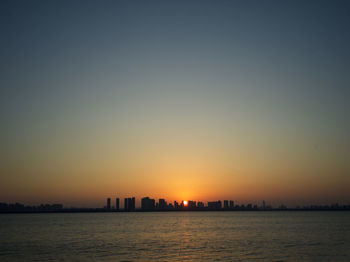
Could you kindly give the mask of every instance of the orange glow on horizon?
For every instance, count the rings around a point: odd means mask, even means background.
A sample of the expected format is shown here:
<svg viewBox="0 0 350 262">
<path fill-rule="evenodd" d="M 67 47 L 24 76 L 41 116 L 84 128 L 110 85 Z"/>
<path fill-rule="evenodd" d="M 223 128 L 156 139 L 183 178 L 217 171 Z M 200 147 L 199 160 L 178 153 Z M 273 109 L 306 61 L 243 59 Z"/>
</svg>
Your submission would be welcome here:
<svg viewBox="0 0 350 262">
<path fill-rule="evenodd" d="M 188 205 L 188 201 L 184 200 L 183 202 L 185 207 L 186 206 Z"/>
</svg>

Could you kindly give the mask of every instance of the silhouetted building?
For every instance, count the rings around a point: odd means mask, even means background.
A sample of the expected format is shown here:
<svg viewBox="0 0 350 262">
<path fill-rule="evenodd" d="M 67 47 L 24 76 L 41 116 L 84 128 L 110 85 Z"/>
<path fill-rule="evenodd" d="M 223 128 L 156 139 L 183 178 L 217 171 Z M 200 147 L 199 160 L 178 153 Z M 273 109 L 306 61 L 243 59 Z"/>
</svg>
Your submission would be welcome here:
<svg viewBox="0 0 350 262">
<path fill-rule="evenodd" d="M 191 209 L 195 209 L 196 207 L 196 201 L 188 201 L 188 208 Z"/>
<path fill-rule="evenodd" d="M 135 209 L 135 197 L 131 198 L 125 198 L 124 201 L 124 210 L 127 211 L 134 211 Z"/>
<path fill-rule="evenodd" d="M 61 204 L 42 204 L 38 206 L 24 206 L 23 204 L 17 203 L 14 204 L 0 203 L 0 212 L 58 212 L 63 210 L 63 205 Z"/>
<path fill-rule="evenodd" d="M 229 207 L 229 205 L 228 202 L 229 204 L 228 200 L 224 200 L 224 209 L 228 209 Z"/>
<path fill-rule="evenodd" d="M 63 205 L 61 204 L 53 204 L 52 207 L 53 212 L 54 211 L 58 211 L 63 209 Z"/>
<path fill-rule="evenodd" d="M 38 208 L 39 211 L 59 211 L 63 209 L 63 205 L 61 204 L 41 204 Z M 24 207 L 24 205 L 17 203 L 14 205 L 18 208 L 16 209 L 21 208 L 23 209 Z"/>
<path fill-rule="evenodd" d="M 287 206 L 283 204 L 281 204 L 279 208 L 280 209 L 287 209 Z"/>
<path fill-rule="evenodd" d="M 179 205 L 177 201 L 174 201 L 174 207 L 175 209 L 179 209 Z"/>
<path fill-rule="evenodd" d="M 220 210 L 222 208 L 222 204 L 220 200 L 218 201 L 208 202 L 208 209 L 213 210 Z"/>
<path fill-rule="evenodd" d="M 153 199 L 148 198 L 150 197 L 145 197 L 141 199 L 141 209 L 146 211 L 150 211 L 155 209 L 155 200 Z"/>
<path fill-rule="evenodd" d="M 167 201 L 166 203 L 165 199 L 159 199 L 159 206 L 158 206 L 160 210 L 163 210 L 167 208 Z"/>
<path fill-rule="evenodd" d="M 116 198 L 116 203 L 115 208 L 118 212 L 120 208 L 119 205 L 119 198 Z"/>
<path fill-rule="evenodd" d="M 131 210 L 134 211 L 135 209 L 135 201 L 136 203 L 135 198 L 134 196 L 131 200 L 132 204 L 131 205 Z"/>
<path fill-rule="evenodd" d="M 128 211 L 128 198 L 124 198 L 124 211 Z"/>
<path fill-rule="evenodd" d="M 110 210 L 111 208 L 111 199 L 109 198 L 107 198 L 107 210 Z"/>
<path fill-rule="evenodd" d="M 234 201 L 230 200 L 230 209 L 234 209 Z"/>
<path fill-rule="evenodd" d="M 200 208 L 204 208 L 204 203 L 199 201 L 197 204 L 197 207 Z"/>
</svg>

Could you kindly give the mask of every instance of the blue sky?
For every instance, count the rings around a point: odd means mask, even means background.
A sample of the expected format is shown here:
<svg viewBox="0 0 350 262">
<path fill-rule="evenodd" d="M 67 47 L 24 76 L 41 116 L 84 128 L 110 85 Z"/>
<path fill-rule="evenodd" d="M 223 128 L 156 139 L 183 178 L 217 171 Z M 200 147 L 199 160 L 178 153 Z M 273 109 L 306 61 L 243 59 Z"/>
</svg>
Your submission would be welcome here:
<svg viewBox="0 0 350 262">
<path fill-rule="evenodd" d="M 37 201 L 47 198 L 67 200 L 74 199 L 74 189 L 82 178 L 88 182 L 79 186 L 82 193 L 92 192 L 97 197 L 114 190 L 112 186 L 125 193 L 133 189 L 135 181 L 154 180 L 174 181 L 184 176 L 192 180 L 212 181 L 217 176 L 228 185 L 221 195 L 206 189 L 206 184 L 188 186 L 180 196 L 222 197 L 283 199 L 292 202 L 322 199 L 322 194 L 326 189 L 325 197 L 337 201 L 349 200 L 350 196 L 342 186 L 349 181 L 350 123 L 349 119 L 350 49 L 349 17 L 350 5 L 348 1 L 32 1 L 1 1 L 1 18 L 0 67 L 2 72 L 1 83 L 1 172 L 2 198 Z M 171 191 L 171 197 L 176 198 L 176 194 L 167 183 L 145 186 L 140 182 L 135 194 L 152 192 L 156 195 Z M 292 193 L 301 184 L 306 188 L 313 184 L 310 192 L 297 199 Z M 233 195 L 229 189 L 241 186 L 246 190 Z M 110 187 L 99 181 L 98 176 L 103 180 L 112 181 Z M 263 181 L 274 181 L 267 191 Z M 100 184 L 99 190 L 91 188 L 94 183 Z M 202 155 L 203 164 L 195 157 Z M 83 203 L 93 203 L 88 197 Z M 285 186 L 287 193 L 278 191 Z M 167 166 L 178 166 L 177 171 Z M 68 191 L 65 196 L 59 189 Z M 178 192 L 180 186 L 173 182 Z M 116 181 L 122 183 L 120 190 Z"/>
</svg>

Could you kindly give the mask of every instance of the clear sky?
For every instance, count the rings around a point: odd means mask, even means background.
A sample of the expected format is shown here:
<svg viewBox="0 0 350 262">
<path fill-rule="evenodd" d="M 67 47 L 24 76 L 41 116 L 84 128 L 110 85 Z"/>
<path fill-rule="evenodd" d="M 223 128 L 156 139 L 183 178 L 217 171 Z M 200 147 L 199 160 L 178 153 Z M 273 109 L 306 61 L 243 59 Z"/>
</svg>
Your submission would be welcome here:
<svg viewBox="0 0 350 262">
<path fill-rule="evenodd" d="M 0 202 L 21 202 L 27 204 L 54 202 L 79 206 L 102 206 L 106 197 L 147 196 L 179 201 L 184 199 L 203 200 L 232 199 L 242 203 L 265 200 L 270 203 L 303 204 L 328 204 L 336 202 L 350 204 L 350 1 L 98 1 L 91 1 L 1 1 L 0 82 L 0 158 Z"/>
</svg>

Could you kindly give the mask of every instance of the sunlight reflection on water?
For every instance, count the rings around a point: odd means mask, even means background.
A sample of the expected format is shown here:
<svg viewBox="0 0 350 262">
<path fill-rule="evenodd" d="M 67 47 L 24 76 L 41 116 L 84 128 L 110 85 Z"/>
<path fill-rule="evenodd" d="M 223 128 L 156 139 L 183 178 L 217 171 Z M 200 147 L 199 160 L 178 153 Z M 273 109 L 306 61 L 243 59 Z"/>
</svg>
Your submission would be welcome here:
<svg viewBox="0 0 350 262">
<path fill-rule="evenodd" d="M 0 214 L 0 261 L 43 261 L 49 260 L 90 261 L 95 260 L 102 261 L 148 261 L 152 260 L 171 261 L 197 260 L 236 261 L 246 260 L 261 261 L 350 261 L 350 256 L 348 248 L 350 241 L 350 212 L 164 212 L 160 213 L 108 213 L 48 214 Z"/>
</svg>

